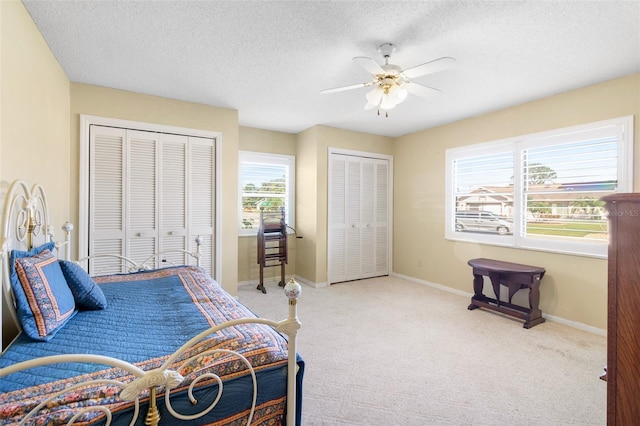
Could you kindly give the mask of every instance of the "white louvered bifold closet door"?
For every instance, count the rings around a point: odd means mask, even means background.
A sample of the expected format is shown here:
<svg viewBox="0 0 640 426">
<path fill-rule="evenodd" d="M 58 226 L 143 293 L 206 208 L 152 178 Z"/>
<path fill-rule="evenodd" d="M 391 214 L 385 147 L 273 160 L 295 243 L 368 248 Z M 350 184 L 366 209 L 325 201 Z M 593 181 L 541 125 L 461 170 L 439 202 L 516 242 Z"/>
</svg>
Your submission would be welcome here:
<svg viewBox="0 0 640 426">
<path fill-rule="evenodd" d="M 90 181 L 89 204 L 90 217 L 89 224 L 89 255 L 95 255 L 111 254 L 125 255 L 125 193 L 124 189 L 125 181 L 125 149 L 126 131 L 122 129 L 106 127 L 102 127 L 97 131 L 91 131 L 89 152 L 90 158 L 89 181 Z M 88 267 L 92 273 L 104 273 L 121 272 L 121 260 L 111 257 L 97 257 L 90 260 Z"/>
<path fill-rule="evenodd" d="M 329 230 L 328 255 L 329 267 L 329 283 L 339 282 L 385 275 L 389 273 L 388 249 L 389 239 L 389 160 L 339 154 L 331 154 L 330 161 Z"/>
<path fill-rule="evenodd" d="M 158 234 L 158 196 L 157 191 L 158 183 L 157 161 L 158 133 L 127 130 L 128 161 L 128 168 L 127 191 L 125 197 L 127 201 L 127 228 L 126 237 L 127 245 L 126 252 L 128 257 L 138 262 L 142 261 L 156 253 L 158 246 L 157 242 Z M 148 264 L 152 267 L 157 267 L 153 258 Z"/>
<path fill-rule="evenodd" d="M 187 151 L 188 137 L 182 135 L 160 134 L 160 153 L 161 157 L 159 174 L 161 183 L 159 220 L 160 218 L 160 244 L 159 251 L 164 254 L 159 258 L 171 265 L 180 265 L 189 260 L 184 253 L 175 252 L 175 250 L 189 250 L 187 230 L 187 222 L 188 214 L 187 205 L 188 201 L 187 180 Z"/>
<path fill-rule="evenodd" d="M 329 197 L 328 232 L 328 247 L 329 283 L 347 281 L 346 266 L 346 167 L 346 156 L 342 155 L 330 154 L 329 174 L 330 178 Z"/>
<path fill-rule="evenodd" d="M 362 180 L 361 175 L 360 159 L 356 157 L 347 156 L 346 163 L 346 198 L 345 202 L 346 208 L 346 230 L 345 251 L 346 279 L 349 280 L 363 278 L 362 269 L 362 253 L 361 234 L 362 230 L 361 193 Z"/>
<path fill-rule="evenodd" d="M 90 159 L 89 254 L 119 254 L 140 263 L 158 252 L 163 254 L 146 263 L 151 267 L 196 263 L 185 254 L 174 252 L 178 250 L 196 251 L 195 239 L 199 234 L 203 240 L 201 266 L 214 275 L 215 183 L 215 139 L 92 125 L 90 132 Z M 89 272 L 105 274 L 127 271 L 121 262 L 113 258 L 99 258 L 90 261 Z"/>
<path fill-rule="evenodd" d="M 215 216 L 215 147 L 212 139 L 189 137 L 190 155 L 190 205 L 189 209 L 190 233 L 189 242 L 191 250 L 195 250 L 195 238 L 199 235 L 202 240 L 201 249 L 202 253 L 201 266 L 208 271 L 214 271 Z"/>
<path fill-rule="evenodd" d="M 385 160 L 383 161 L 377 160 L 376 165 L 374 178 L 376 182 L 376 187 L 375 192 L 376 196 L 374 202 L 376 215 L 375 218 L 375 267 L 374 275 L 378 276 L 389 275 L 389 268 L 390 222 L 391 218 L 390 211 L 390 189 L 389 161 Z"/>
</svg>

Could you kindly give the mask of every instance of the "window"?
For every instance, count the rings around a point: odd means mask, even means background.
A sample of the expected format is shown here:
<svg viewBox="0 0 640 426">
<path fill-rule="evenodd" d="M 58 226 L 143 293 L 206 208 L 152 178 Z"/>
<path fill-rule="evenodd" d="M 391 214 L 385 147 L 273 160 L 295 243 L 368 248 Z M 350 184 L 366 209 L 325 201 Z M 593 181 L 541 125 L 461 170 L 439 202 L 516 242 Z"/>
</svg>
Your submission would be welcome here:
<svg viewBox="0 0 640 426">
<path fill-rule="evenodd" d="M 613 192 L 632 192 L 633 142 L 633 117 L 626 117 L 503 140 L 447 150 L 446 209 L 446 238 L 531 249 L 605 257 L 607 253 L 608 233 L 607 213 L 600 198 Z"/>
<path fill-rule="evenodd" d="M 294 201 L 295 161 L 294 156 L 243 151 L 239 151 L 240 212 L 239 216 L 240 220 L 239 226 L 241 235 L 254 235 L 260 226 L 260 212 L 271 213 L 284 211 L 285 219 L 288 226 L 294 227 Z"/>
</svg>

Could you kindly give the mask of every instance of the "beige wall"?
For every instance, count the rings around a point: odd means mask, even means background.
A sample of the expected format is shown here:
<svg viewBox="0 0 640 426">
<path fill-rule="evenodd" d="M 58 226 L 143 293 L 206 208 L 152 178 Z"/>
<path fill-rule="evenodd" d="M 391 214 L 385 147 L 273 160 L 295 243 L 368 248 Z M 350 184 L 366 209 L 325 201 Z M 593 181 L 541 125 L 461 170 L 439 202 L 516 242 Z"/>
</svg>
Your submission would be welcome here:
<svg viewBox="0 0 640 426">
<path fill-rule="evenodd" d="M 70 205 L 69 104 L 69 80 L 46 44 L 21 2 L 4 0 L 0 5 L 2 12 L 1 55 L 1 98 L 0 143 L 2 155 L 0 165 L 2 185 L 10 184 L 14 179 L 22 179 L 30 183 L 45 183 L 53 220 L 57 230 L 69 217 Z"/>
<path fill-rule="evenodd" d="M 71 193 L 73 197 L 73 219 L 77 224 L 79 183 L 79 136 L 80 114 L 84 114 L 142 122 L 219 132 L 222 134 L 221 159 L 222 170 L 221 201 L 221 265 L 221 285 L 232 294 L 237 294 L 237 243 L 237 199 L 238 171 L 237 167 L 238 139 L 238 111 L 221 108 L 95 86 L 73 83 L 71 87 L 71 132 L 72 136 L 71 151 Z"/>
<path fill-rule="evenodd" d="M 261 152 L 286 155 L 296 155 L 296 134 L 239 126 L 239 150 Z"/>
<path fill-rule="evenodd" d="M 324 126 L 316 126 L 298 135 L 297 146 L 297 187 L 298 207 L 297 214 L 298 232 L 302 239 L 298 240 L 297 267 L 296 274 L 309 281 L 319 285 L 324 285 L 327 281 L 327 248 L 328 156 L 329 148 L 335 148 L 389 155 L 393 154 L 393 139 L 388 137 L 340 129 Z"/>
<path fill-rule="evenodd" d="M 7 188 L 14 179 L 24 179 L 28 184 L 41 183 L 46 192 L 53 222 L 59 238 L 62 234 L 60 227 L 70 216 L 70 186 L 69 81 L 20 1 L 0 1 L 0 192 L 2 201 Z M 4 342 L 15 330 L 3 309 Z"/>
<path fill-rule="evenodd" d="M 316 282 L 316 249 L 317 231 L 316 227 L 317 219 L 317 188 L 318 184 L 317 171 L 318 166 L 317 141 L 318 127 L 313 127 L 300 133 L 296 137 L 296 227 L 298 236 L 303 238 L 297 240 L 296 245 L 297 250 L 296 259 L 296 275 L 312 282 Z"/>
<path fill-rule="evenodd" d="M 618 79 L 539 100 L 482 116 L 419 132 L 398 138 L 395 145 L 394 202 L 394 272 L 472 293 L 471 269 L 466 264 L 468 259 L 479 257 L 493 258 L 545 267 L 547 271 L 541 286 L 541 310 L 545 313 L 600 329 L 606 329 L 607 273 L 607 260 L 549 253 L 444 240 L 444 203 L 445 149 L 629 115 L 635 115 L 635 189 L 640 189 L 640 147 L 638 143 L 640 135 L 640 73 L 626 78 Z"/>
<path fill-rule="evenodd" d="M 239 150 L 270 153 L 296 156 L 296 138 L 294 134 L 244 127 L 239 128 Z M 255 235 L 238 237 L 238 283 L 249 282 L 257 282 L 259 278 L 259 267 L 257 261 L 257 239 Z M 285 271 L 287 277 L 295 275 L 296 267 L 296 240 L 295 235 L 290 235 L 288 239 L 288 261 Z M 264 270 L 265 284 L 280 281 L 280 267 L 271 267 Z"/>
</svg>

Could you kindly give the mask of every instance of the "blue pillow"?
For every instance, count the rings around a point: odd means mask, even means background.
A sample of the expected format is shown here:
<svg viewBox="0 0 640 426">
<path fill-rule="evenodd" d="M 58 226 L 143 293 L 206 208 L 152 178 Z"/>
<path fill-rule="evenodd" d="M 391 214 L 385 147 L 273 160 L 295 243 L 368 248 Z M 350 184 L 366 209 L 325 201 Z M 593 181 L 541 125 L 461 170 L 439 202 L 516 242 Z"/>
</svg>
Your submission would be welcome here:
<svg viewBox="0 0 640 426">
<path fill-rule="evenodd" d="M 14 295 L 17 299 L 18 294 L 22 294 L 21 285 L 15 269 L 16 260 L 20 258 L 29 257 L 39 254 L 45 250 L 53 251 L 55 247 L 55 242 L 49 242 L 39 246 L 35 247 L 28 251 L 13 250 L 10 252 L 9 273 L 10 277 L 10 281 L 13 289 Z"/>
<path fill-rule="evenodd" d="M 56 333 L 76 312 L 74 299 L 65 279 L 56 257 L 47 248 L 38 254 L 28 257 L 17 257 L 14 264 L 15 272 L 18 278 L 18 285 L 12 280 L 12 285 L 16 298 L 16 312 L 24 332 L 34 340 L 49 341 Z"/>
<path fill-rule="evenodd" d="M 17 275 L 15 275 L 15 261 L 19 258 L 26 257 L 30 257 L 38 254 L 45 250 L 53 251 L 55 247 L 55 242 L 49 242 L 37 247 L 35 247 L 28 251 L 12 250 L 10 253 L 10 272 L 11 280 L 13 281 L 15 277 L 17 283 Z"/>
<path fill-rule="evenodd" d="M 85 270 L 75 263 L 69 261 L 61 260 L 59 262 L 62 272 L 73 295 L 77 307 L 81 309 L 94 310 L 100 310 L 107 307 L 107 301 L 101 289 L 89 275 Z"/>
</svg>

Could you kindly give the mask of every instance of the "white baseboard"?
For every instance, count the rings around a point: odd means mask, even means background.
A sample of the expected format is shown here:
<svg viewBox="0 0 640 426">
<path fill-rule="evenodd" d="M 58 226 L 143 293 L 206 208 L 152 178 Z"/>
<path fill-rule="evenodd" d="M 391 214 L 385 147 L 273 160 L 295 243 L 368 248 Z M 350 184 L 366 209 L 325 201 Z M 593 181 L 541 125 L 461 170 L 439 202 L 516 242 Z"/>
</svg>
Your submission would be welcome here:
<svg viewBox="0 0 640 426">
<path fill-rule="evenodd" d="M 320 288 L 329 287 L 329 284 L 326 282 L 317 283 L 317 282 L 310 281 L 304 278 L 297 275 L 295 277 L 296 282 L 303 283 L 303 284 L 308 285 L 314 288 Z"/>
<path fill-rule="evenodd" d="M 285 276 L 285 283 L 289 281 L 292 277 L 298 282 L 309 286 L 314 288 L 318 288 L 329 287 L 329 284 L 327 282 L 319 283 L 313 282 L 306 279 L 302 277 L 296 275 L 294 276 Z M 238 286 L 258 286 L 259 282 L 258 278 L 253 280 L 243 281 L 238 282 Z M 265 284 L 274 282 L 274 280 L 279 280 L 279 278 L 270 277 L 269 279 L 265 279 Z"/>
<path fill-rule="evenodd" d="M 543 317 L 547 320 L 560 323 L 578 329 L 599 335 L 606 336 L 606 330 L 598 328 L 581 323 L 565 319 L 557 316 L 546 314 L 543 312 Z M 409 281 L 424 285 L 458 295 L 465 296 L 471 298 L 474 294 L 453 288 L 412 277 L 394 273 L 390 275 Z"/>
<path fill-rule="evenodd" d="M 469 297 L 473 296 L 473 293 L 467 292 L 453 288 L 423 280 L 416 278 L 395 273 L 392 273 L 391 275 L 405 280 L 425 285 L 451 293 L 463 296 Z"/>
<path fill-rule="evenodd" d="M 564 324 L 570 326 L 574 328 L 593 333 L 598 335 L 605 336 L 607 335 L 607 331 L 603 329 L 598 328 L 581 323 L 573 321 L 568 320 L 564 318 L 546 314 L 543 313 L 543 317 L 548 320 Z"/>
</svg>

